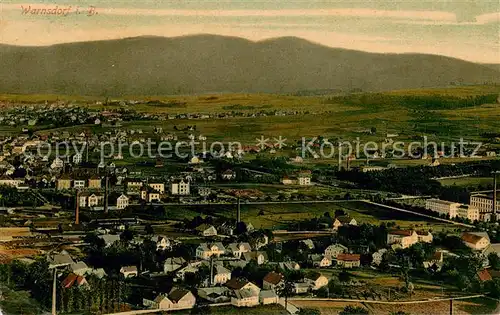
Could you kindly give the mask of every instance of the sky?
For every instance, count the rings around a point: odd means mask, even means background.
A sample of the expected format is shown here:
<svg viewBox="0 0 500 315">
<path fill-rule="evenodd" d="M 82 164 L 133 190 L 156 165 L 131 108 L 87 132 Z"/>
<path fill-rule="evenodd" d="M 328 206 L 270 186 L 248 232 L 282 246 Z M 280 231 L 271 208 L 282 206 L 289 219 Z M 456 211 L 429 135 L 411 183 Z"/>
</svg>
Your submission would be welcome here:
<svg viewBox="0 0 500 315">
<path fill-rule="evenodd" d="M 295 1 L 273 0 L 145 0 L 66 0 L 58 1 L 36 0 L 0 0 L 0 43 L 30 46 L 36 46 L 79 41 L 100 40 L 149 35 L 170 37 L 197 34 L 215 34 L 241 37 L 255 41 L 284 36 L 296 36 L 327 46 L 383 53 L 426 53 L 444 55 L 481 63 L 500 63 L 500 0 L 422 0 L 367 0 L 363 1 L 333 0 L 328 1 L 308 0 Z"/>
</svg>

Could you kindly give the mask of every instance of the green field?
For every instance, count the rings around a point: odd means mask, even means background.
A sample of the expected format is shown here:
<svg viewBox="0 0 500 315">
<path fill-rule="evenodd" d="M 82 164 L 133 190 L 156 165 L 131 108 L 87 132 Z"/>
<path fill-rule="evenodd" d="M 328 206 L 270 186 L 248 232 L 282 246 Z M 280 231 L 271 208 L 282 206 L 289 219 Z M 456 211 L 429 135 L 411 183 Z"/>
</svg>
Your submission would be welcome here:
<svg viewBox="0 0 500 315">
<path fill-rule="evenodd" d="M 288 145 L 305 137 L 312 137 L 320 135 L 332 139 L 354 140 L 358 136 L 362 142 L 371 141 L 382 142 L 385 138 L 386 133 L 398 133 L 397 140 L 407 143 L 416 136 L 428 135 L 429 140 L 448 141 L 463 137 L 469 140 L 481 139 L 482 133 L 500 130 L 500 105 L 492 103 L 479 104 L 469 101 L 477 97 L 483 97 L 489 100 L 495 95 L 500 93 L 500 86 L 473 86 L 441 89 L 409 90 L 380 93 L 367 93 L 344 96 L 323 96 L 307 97 L 267 94 L 227 94 L 192 96 L 167 96 L 131 97 L 130 99 L 157 100 L 183 105 L 153 106 L 147 104 L 129 105 L 124 106 L 142 112 L 165 114 L 196 113 L 222 113 L 239 112 L 253 113 L 276 110 L 293 111 L 302 111 L 301 115 L 283 116 L 270 115 L 256 118 L 236 117 L 221 119 L 146 121 L 124 122 L 124 128 L 142 128 L 147 134 L 156 126 L 162 126 L 165 132 L 174 132 L 173 125 L 182 126 L 196 124 L 198 133 L 205 135 L 210 143 L 217 140 L 238 141 L 244 144 L 255 144 L 255 139 L 264 136 L 269 138 L 282 136 L 288 138 Z M 39 101 L 45 98 L 52 99 L 56 96 L 26 95 L 2 95 L 0 99 L 10 99 L 30 101 Z M 95 105 L 95 99 L 83 97 L 66 97 L 78 103 L 89 103 L 89 108 L 117 108 L 118 106 Z M 80 130 L 90 126 L 76 126 L 64 129 Z M 378 130 L 373 134 L 366 134 L 372 127 Z M 105 130 L 99 126 L 96 130 Z M 66 98 L 60 95 L 59 100 Z"/>
<path fill-rule="evenodd" d="M 464 177 L 460 178 L 452 178 L 442 179 L 438 181 L 444 186 L 459 186 L 464 187 L 469 186 L 476 187 L 480 185 L 484 187 L 488 185 L 493 185 L 492 178 L 490 177 Z"/>
<path fill-rule="evenodd" d="M 361 202 L 341 202 L 337 203 L 290 204 L 241 205 L 241 217 L 244 222 L 251 223 L 255 228 L 278 229 L 286 229 L 289 224 L 322 216 L 328 211 L 333 218 L 336 210 L 342 210 L 355 219 L 359 224 L 366 223 L 378 225 L 383 222 L 394 222 L 401 228 L 433 229 L 433 231 L 444 230 L 454 230 L 457 228 L 450 224 L 430 220 L 422 217 L 390 210 Z M 198 215 L 209 215 L 222 218 L 236 218 L 236 205 L 212 205 L 210 206 L 170 206 L 166 207 L 167 217 L 171 219 L 180 220 L 187 218 L 191 218 Z"/>
<path fill-rule="evenodd" d="M 210 314 L 217 315 L 233 315 L 245 313 L 243 314 L 248 315 L 259 315 L 263 314 L 276 315 L 284 315 L 288 314 L 282 306 L 276 305 L 270 305 L 266 306 L 261 306 L 250 308 L 245 308 L 243 309 L 230 306 L 212 307 Z M 182 311 L 174 312 L 174 314 L 191 314 L 190 312 Z"/>
</svg>

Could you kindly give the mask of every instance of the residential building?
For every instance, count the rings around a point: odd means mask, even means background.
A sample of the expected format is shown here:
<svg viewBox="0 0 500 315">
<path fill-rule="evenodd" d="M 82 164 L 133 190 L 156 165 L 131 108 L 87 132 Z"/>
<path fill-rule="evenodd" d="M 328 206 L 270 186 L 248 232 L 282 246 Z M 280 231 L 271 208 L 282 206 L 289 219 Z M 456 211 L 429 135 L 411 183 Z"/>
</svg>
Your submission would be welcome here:
<svg viewBox="0 0 500 315">
<path fill-rule="evenodd" d="M 314 254 L 310 256 L 310 257 L 313 263 L 313 266 L 318 267 L 328 267 L 332 265 L 332 261 L 330 257 L 319 255 L 321 254 Z"/>
<path fill-rule="evenodd" d="M 99 235 L 98 237 L 104 241 L 106 247 L 110 247 L 111 246 L 115 243 L 120 241 L 120 235 L 114 234 L 105 234 L 103 235 Z"/>
<path fill-rule="evenodd" d="M 417 233 L 418 242 L 431 243 L 432 243 L 433 239 L 433 235 L 428 231 L 416 231 Z"/>
<path fill-rule="evenodd" d="M 13 179 L 10 177 L 6 175 L 4 175 L 0 177 L 0 185 L 6 186 L 17 187 L 18 187 L 24 183 L 24 180 L 18 179 Z"/>
<path fill-rule="evenodd" d="M 418 242 L 418 237 L 417 233 L 413 230 L 391 230 L 393 231 L 388 231 L 387 240 L 387 244 L 389 245 L 396 244 L 400 244 L 402 248 L 407 248 Z"/>
<path fill-rule="evenodd" d="M 311 185 L 311 171 L 302 171 L 304 172 L 300 172 L 297 177 L 298 181 L 298 184 L 301 186 L 306 186 Z"/>
<path fill-rule="evenodd" d="M 232 180 L 236 178 L 236 173 L 233 171 L 229 169 L 227 170 L 225 170 L 222 174 L 222 176 L 221 174 L 223 180 Z"/>
<path fill-rule="evenodd" d="M 161 194 L 164 194 L 165 192 L 165 187 L 164 183 L 148 183 L 149 188 L 150 187 Z"/>
<path fill-rule="evenodd" d="M 99 176 L 95 175 L 93 175 L 93 176 L 89 178 L 89 182 L 88 187 L 90 189 L 101 189 L 101 178 Z"/>
<path fill-rule="evenodd" d="M 229 295 L 230 291 L 228 288 L 224 287 L 209 287 L 207 288 L 199 288 L 197 292 L 199 297 L 200 297 L 212 303 L 221 303 L 230 302 L 230 298 Z"/>
<path fill-rule="evenodd" d="M 241 258 L 242 254 L 246 252 L 250 252 L 252 249 L 249 243 L 232 243 L 227 246 L 228 253 L 233 255 L 236 258 Z"/>
<path fill-rule="evenodd" d="M 84 276 L 71 273 L 62 281 L 61 286 L 66 289 L 69 289 L 75 286 L 77 287 L 88 286 L 90 285 L 88 283 Z"/>
<path fill-rule="evenodd" d="M 279 298 L 275 291 L 271 290 L 261 290 L 259 296 L 260 303 L 263 305 L 276 304 L 278 304 Z"/>
<path fill-rule="evenodd" d="M 79 261 L 69 265 L 69 270 L 73 273 L 77 275 L 83 276 L 86 274 L 91 272 L 93 268 L 89 268 L 83 261 Z"/>
<path fill-rule="evenodd" d="M 491 215 L 493 211 L 493 194 L 475 194 L 470 196 L 470 205 L 478 209 L 479 211 L 479 221 L 491 221 Z M 498 198 L 496 202 L 496 208 L 497 212 L 500 212 L 500 198 Z"/>
<path fill-rule="evenodd" d="M 465 245 L 474 250 L 482 250 L 486 248 L 490 245 L 490 240 L 488 235 L 484 232 L 466 232 L 462 234 L 461 238 Z"/>
<path fill-rule="evenodd" d="M 189 290 L 176 288 L 178 289 L 172 289 L 169 294 L 168 297 L 173 304 L 172 308 L 177 309 L 186 309 L 193 308 L 196 303 L 196 299 L 194 295 Z"/>
<path fill-rule="evenodd" d="M 221 265 L 217 264 L 216 263 L 213 267 L 213 275 L 212 284 L 215 285 L 220 284 L 224 284 L 231 279 L 231 271 Z"/>
<path fill-rule="evenodd" d="M 284 285 L 284 278 L 282 274 L 280 273 L 273 272 L 269 272 L 263 279 L 263 289 L 266 290 L 275 290 L 279 287 L 283 285 Z"/>
<path fill-rule="evenodd" d="M 134 180 L 132 179 L 127 181 L 127 194 L 139 194 L 142 186 L 144 186 L 143 185 L 142 181 L 138 180 Z"/>
<path fill-rule="evenodd" d="M 122 210 L 129 206 L 129 197 L 123 194 L 117 198 L 116 204 L 116 208 L 120 210 Z"/>
<path fill-rule="evenodd" d="M 71 188 L 71 179 L 69 175 L 65 174 L 63 174 L 57 181 L 57 190 L 67 190 Z"/>
<path fill-rule="evenodd" d="M 159 201 L 160 199 L 160 193 L 157 191 L 148 186 L 145 186 L 140 189 L 140 193 L 141 199 L 146 201 L 147 202 Z"/>
<path fill-rule="evenodd" d="M 313 272 L 312 272 L 305 276 L 305 280 L 311 284 L 311 289 L 313 290 L 317 290 L 324 286 L 328 285 L 328 279 L 324 276 L 319 273 Z"/>
<path fill-rule="evenodd" d="M 138 270 L 136 266 L 123 266 L 125 267 L 121 267 L 120 272 L 125 278 L 134 277 L 138 275 Z"/>
<path fill-rule="evenodd" d="M 248 262 L 255 260 L 259 266 L 260 265 L 263 264 L 268 261 L 268 257 L 266 252 L 262 251 L 255 251 L 251 252 L 247 252 L 243 253 L 243 255 L 242 259 Z"/>
<path fill-rule="evenodd" d="M 237 307 L 250 307 L 259 305 L 259 298 L 260 288 L 247 280 L 240 278 L 233 278 L 224 284 L 224 285 L 232 291 L 231 298 L 231 304 Z"/>
<path fill-rule="evenodd" d="M 225 249 L 222 243 L 217 242 L 219 243 L 201 243 L 196 249 L 196 257 L 199 258 L 204 259 L 208 259 L 213 256 L 218 257 L 219 257 L 225 253 Z"/>
<path fill-rule="evenodd" d="M 162 250 L 171 249 L 172 247 L 171 241 L 166 237 L 164 236 L 153 236 L 151 239 L 151 241 L 155 242 L 157 250 Z"/>
<path fill-rule="evenodd" d="M 152 309 L 171 310 L 182 309 L 188 309 L 193 308 L 196 303 L 196 299 L 194 295 L 188 290 L 183 289 L 173 288 L 168 295 L 166 294 L 160 294 L 152 300 L 143 297 L 143 305 Z"/>
<path fill-rule="evenodd" d="M 205 237 L 208 237 L 217 236 L 217 231 L 213 225 L 203 224 L 196 228 L 196 231 L 201 235 Z"/>
<path fill-rule="evenodd" d="M 325 257 L 333 258 L 337 257 L 337 255 L 344 253 L 346 253 L 348 250 L 349 249 L 345 246 L 341 244 L 332 244 L 326 248 L 324 253 Z"/>
<path fill-rule="evenodd" d="M 333 230 L 339 230 L 337 229 L 341 226 L 352 225 L 356 226 L 357 225 L 357 221 L 355 219 L 351 218 L 348 216 L 340 216 L 336 217 L 333 223 L 333 227 L 332 225 Z"/>
<path fill-rule="evenodd" d="M 86 180 L 84 179 L 74 179 L 73 184 L 73 188 L 76 189 L 81 189 L 85 188 Z"/>
<path fill-rule="evenodd" d="M 441 215 L 446 215 L 450 217 L 448 218 L 455 218 L 458 214 L 458 209 L 461 205 L 461 203 L 453 202 L 444 200 L 436 199 L 427 199 L 426 202 L 425 208 L 432 211 L 439 213 Z"/>
<path fill-rule="evenodd" d="M 90 207 L 98 206 L 103 204 L 104 200 L 104 196 L 100 194 L 96 193 L 92 193 L 94 194 L 89 195 L 87 199 L 87 206 Z"/>
<path fill-rule="evenodd" d="M 173 272 L 181 268 L 186 262 L 182 257 L 175 257 L 173 258 L 167 258 L 164 263 L 164 272 L 166 273 Z"/>
<path fill-rule="evenodd" d="M 358 254 L 338 254 L 336 258 L 337 265 L 338 267 L 347 268 L 355 268 L 360 267 L 360 255 Z"/>
<path fill-rule="evenodd" d="M 171 184 L 171 194 L 174 195 L 189 195 L 190 193 L 190 183 L 189 181 L 179 180 L 177 181 L 173 181 Z"/>
</svg>

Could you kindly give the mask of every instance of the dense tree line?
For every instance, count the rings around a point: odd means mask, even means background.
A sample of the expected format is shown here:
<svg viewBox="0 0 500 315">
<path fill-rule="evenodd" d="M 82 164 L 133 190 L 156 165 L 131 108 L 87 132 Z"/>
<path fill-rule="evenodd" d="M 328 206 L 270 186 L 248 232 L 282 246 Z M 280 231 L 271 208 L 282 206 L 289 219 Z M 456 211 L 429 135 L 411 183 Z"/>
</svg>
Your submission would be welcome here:
<svg viewBox="0 0 500 315">
<path fill-rule="evenodd" d="M 435 178 L 464 175 L 487 176 L 491 176 L 491 171 L 500 169 L 500 163 L 496 161 L 487 164 L 483 162 L 478 162 L 464 163 L 453 165 L 443 165 L 436 167 L 428 167 L 422 166 L 418 167 L 398 168 L 389 169 L 381 171 L 366 172 L 362 172 L 358 170 L 342 170 L 336 173 L 338 179 L 356 183 L 360 188 L 395 192 L 414 195 L 436 195 L 448 200 L 464 202 L 468 200 L 470 188 L 464 187 L 443 187 Z"/>
<path fill-rule="evenodd" d="M 495 103 L 498 96 L 497 94 L 486 94 L 463 97 L 459 97 L 448 95 L 391 95 L 379 93 L 368 93 L 343 96 L 337 96 L 328 98 L 325 103 L 343 104 L 357 106 L 368 106 L 372 108 L 374 107 L 387 106 L 403 106 L 414 109 L 428 110 L 443 109 L 454 109 L 478 106 L 478 105 Z"/>
</svg>

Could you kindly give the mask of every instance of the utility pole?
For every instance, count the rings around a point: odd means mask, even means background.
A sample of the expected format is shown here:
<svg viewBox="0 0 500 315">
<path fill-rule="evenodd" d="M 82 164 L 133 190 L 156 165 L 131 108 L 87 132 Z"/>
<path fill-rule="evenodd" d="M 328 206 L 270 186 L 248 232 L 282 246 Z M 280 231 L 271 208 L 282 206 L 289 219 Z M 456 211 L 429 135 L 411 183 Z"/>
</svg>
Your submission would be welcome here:
<svg viewBox="0 0 500 315">
<path fill-rule="evenodd" d="M 76 201 L 75 218 L 75 225 L 79 225 L 79 202 L 80 190 L 78 189 L 76 193 Z"/>
<path fill-rule="evenodd" d="M 210 282 L 210 287 L 214 286 L 213 285 L 213 256 L 210 256 L 210 280 L 209 284 Z"/>
<path fill-rule="evenodd" d="M 238 198 L 237 201 L 237 223 L 240 223 L 241 219 L 240 206 L 240 198 Z"/>
<path fill-rule="evenodd" d="M 107 215 L 108 211 L 108 171 L 106 168 L 105 177 L 105 186 L 104 207 L 104 211 Z"/>
<path fill-rule="evenodd" d="M 56 315 L 57 314 L 56 307 L 56 281 L 57 268 L 54 268 L 53 282 L 52 293 L 52 315 Z"/>
<path fill-rule="evenodd" d="M 500 174 L 500 171 L 494 171 L 492 172 L 493 176 L 493 197 L 492 216 L 492 220 L 495 220 L 496 222 L 497 216 L 496 218 L 497 210 L 497 174 Z"/>
</svg>

